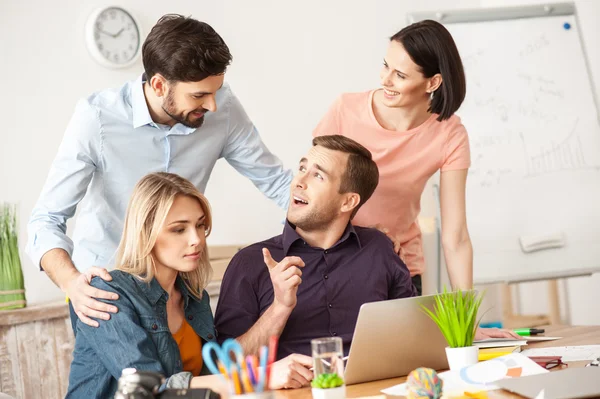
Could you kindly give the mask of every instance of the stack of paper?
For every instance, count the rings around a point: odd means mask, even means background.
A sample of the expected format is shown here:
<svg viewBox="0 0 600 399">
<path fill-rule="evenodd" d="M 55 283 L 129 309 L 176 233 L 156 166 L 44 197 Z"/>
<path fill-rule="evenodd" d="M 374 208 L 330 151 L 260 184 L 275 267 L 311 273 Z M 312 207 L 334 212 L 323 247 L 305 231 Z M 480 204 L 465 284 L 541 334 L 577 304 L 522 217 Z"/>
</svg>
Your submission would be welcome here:
<svg viewBox="0 0 600 399">
<path fill-rule="evenodd" d="M 474 341 L 474 345 L 479 347 L 479 361 L 484 361 L 508 354 L 521 352 L 521 346 L 527 345 L 529 341 L 543 341 L 559 339 L 561 338 L 559 337 L 531 336 L 533 337 L 522 337 L 521 339 L 493 338 L 478 341 Z"/>
<path fill-rule="evenodd" d="M 527 343 L 545 341 L 557 340 L 563 338 L 561 337 L 532 336 L 528 336 L 526 337 L 522 337 L 518 339 L 510 338 L 491 338 L 483 340 L 474 341 L 474 345 L 482 348 L 491 347 L 518 346 L 526 345 Z"/>
<path fill-rule="evenodd" d="M 480 362 L 507 355 L 513 353 L 517 353 L 521 351 L 521 346 L 527 344 L 526 339 L 513 339 L 493 338 L 474 342 L 475 346 L 479 347 L 479 354 L 478 359 Z"/>
<path fill-rule="evenodd" d="M 519 346 L 527 345 L 527 339 L 517 339 L 495 338 L 491 338 L 490 339 L 475 341 L 472 344 L 480 348 L 491 348 Z"/>
</svg>

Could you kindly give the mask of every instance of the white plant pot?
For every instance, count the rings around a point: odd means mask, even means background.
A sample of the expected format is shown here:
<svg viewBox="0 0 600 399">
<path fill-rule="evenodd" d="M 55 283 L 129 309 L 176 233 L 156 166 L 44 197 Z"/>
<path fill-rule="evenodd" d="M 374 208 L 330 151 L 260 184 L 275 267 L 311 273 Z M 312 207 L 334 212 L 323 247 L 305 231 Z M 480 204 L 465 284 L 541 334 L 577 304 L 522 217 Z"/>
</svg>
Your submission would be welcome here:
<svg viewBox="0 0 600 399">
<path fill-rule="evenodd" d="M 446 354 L 450 370 L 457 371 L 463 368 L 478 363 L 478 356 L 479 348 L 476 346 L 470 346 L 468 347 L 461 347 L 457 348 L 445 347 Z"/>
<path fill-rule="evenodd" d="M 334 388 L 323 389 L 317 388 L 312 388 L 312 393 L 313 399 L 346 399 L 346 388 L 344 384 L 342 386 Z"/>
</svg>

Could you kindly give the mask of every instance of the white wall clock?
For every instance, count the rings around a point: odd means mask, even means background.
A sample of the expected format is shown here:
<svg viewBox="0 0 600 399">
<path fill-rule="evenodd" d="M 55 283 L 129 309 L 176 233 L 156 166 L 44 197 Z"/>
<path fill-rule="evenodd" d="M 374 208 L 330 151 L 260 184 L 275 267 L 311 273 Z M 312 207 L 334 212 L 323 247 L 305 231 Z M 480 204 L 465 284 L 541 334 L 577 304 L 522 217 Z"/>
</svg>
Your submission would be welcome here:
<svg viewBox="0 0 600 399">
<path fill-rule="evenodd" d="M 98 9 L 91 13 L 87 21 L 85 31 L 85 39 L 87 48 L 94 59 L 102 65 L 111 68 L 121 68 L 129 66 L 133 64 L 139 56 L 141 44 L 141 34 L 140 25 L 131 13 L 120 7 L 112 6 Z"/>
</svg>

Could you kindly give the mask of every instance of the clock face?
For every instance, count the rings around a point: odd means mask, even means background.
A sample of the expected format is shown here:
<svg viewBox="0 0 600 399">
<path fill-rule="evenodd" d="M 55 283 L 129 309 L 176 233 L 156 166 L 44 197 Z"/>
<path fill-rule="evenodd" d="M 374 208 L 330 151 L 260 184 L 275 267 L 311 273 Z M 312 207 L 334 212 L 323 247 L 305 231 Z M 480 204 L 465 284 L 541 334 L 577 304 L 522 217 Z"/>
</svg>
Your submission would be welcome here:
<svg viewBox="0 0 600 399">
<path fill-rule="evenodd" d="M 140 33 L 139 28 L 135 20 L 128 12 L 121 8 L 115 7 L 111 7 L 100 10 L 93 14 L 89 21 L 88 38 L 88 45 L 93 56 L 101 62 L 113 66 L 125 66 L 131 63 L 137 55 L 140 45 Z"/>
</svg>

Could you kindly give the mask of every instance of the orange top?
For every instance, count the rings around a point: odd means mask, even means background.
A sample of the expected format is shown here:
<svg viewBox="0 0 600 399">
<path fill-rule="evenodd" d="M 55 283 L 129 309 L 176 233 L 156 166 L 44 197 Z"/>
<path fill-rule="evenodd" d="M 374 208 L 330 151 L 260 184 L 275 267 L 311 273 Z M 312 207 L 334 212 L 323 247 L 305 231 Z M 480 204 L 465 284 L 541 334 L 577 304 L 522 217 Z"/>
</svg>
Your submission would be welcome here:
<svg viewBox="0 0 600 399">
<path fill-rule="evenodd" d="M 370 227 L 379 224 L 388 229 L 401 242 L 402 257 L 412 276 L 423 273 L 424 267 L 421 233 L 417 220 L 420 210 L 421 195 L 429 178 L 438 170 L 443 171 L 468 169 L 470 165 L 470 153 L 468 135 L 458 116 L 454 115 L 445 121 L 439 122 L 435 119 L 439 116 L 434 114 L 420 126 L 404 132 L 387 130 L 379 124 L 373 112 L 372 102 L 374 90 L 360 93 L 345 93 L 338 98 L 313 132 L 313 136 L 340 134 L 355 140 L 370 150 L 379 170 L 379 183 L 371 198 L 361 208 L 353 220 L 353 224 Z"/>
<path fill-rule="evenodd" d="M 181 358 L 183 365 L 183 371 L 191 372 L 195 376 L 199 376 L 203 366 L 202 351 L 202 340 L 184 318 L 181 328 L 177 332 L 172 334 L 179 348 Z"/>
</svg>

